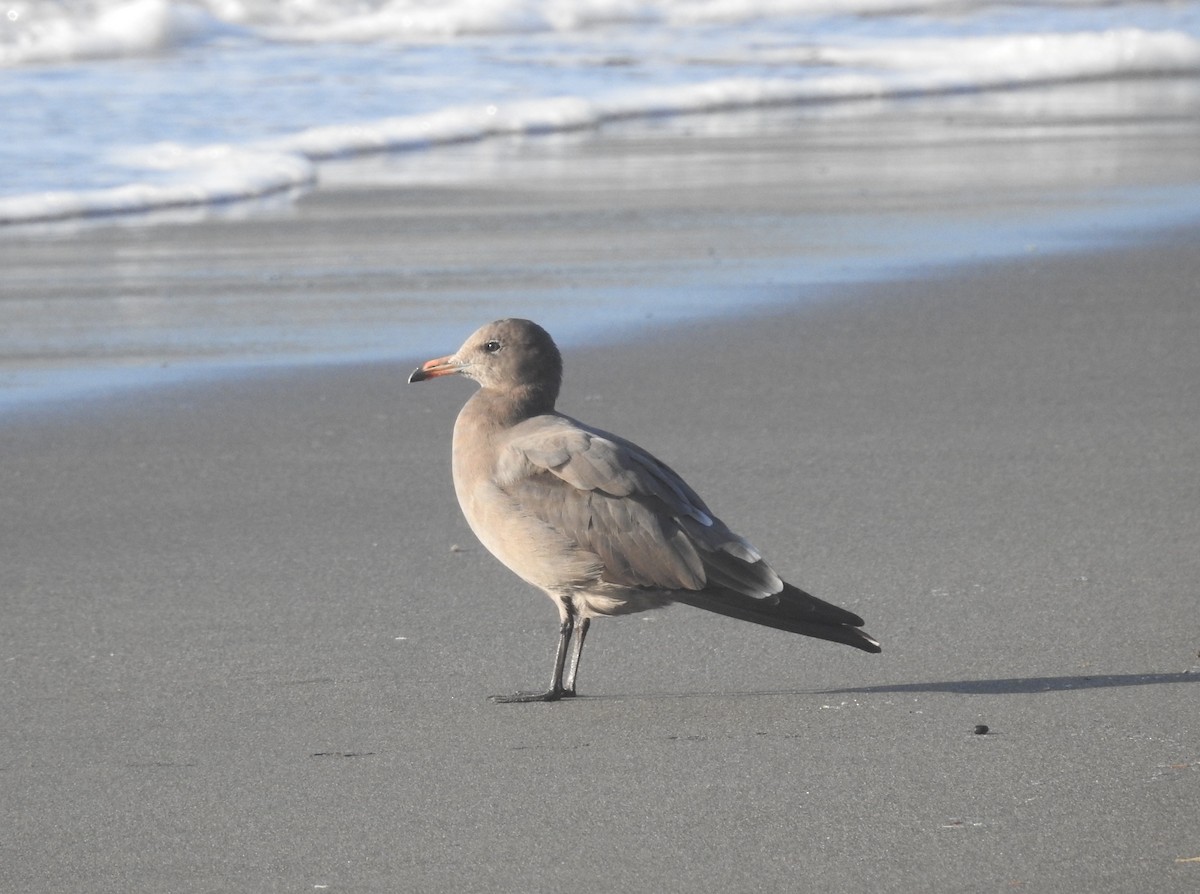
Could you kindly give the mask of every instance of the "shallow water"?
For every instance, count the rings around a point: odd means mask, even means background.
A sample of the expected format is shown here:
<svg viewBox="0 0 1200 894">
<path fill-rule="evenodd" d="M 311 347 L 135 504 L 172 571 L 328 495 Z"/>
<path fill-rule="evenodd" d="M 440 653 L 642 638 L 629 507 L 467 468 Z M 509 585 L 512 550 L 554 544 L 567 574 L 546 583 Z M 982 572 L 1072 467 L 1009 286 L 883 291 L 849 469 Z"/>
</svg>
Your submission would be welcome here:
<svg viewBox="0 0 1200 894">
<path fill-rule="evenodd" d="M 325 187 L 269 209 L 230 205 L 223 220 L 197 208 L 76 225 L 49 224 L 12 229 L 0 242 L 6 284 L 0 302 L 0 405 L 13 406 L 274 365 L 422 357 L 451 350 L 485 319 L 515 314 L 539 319 L 563 342 L 617 337 L 682 320 L 827 299 L 843 284 L 935 273 L 954 265 L 1093 248 L 1139 239 L 1200 219 L 1200 113 L 1195 82 L 1084 83 L 1005 93 L 864 103 L 839 109 L 803 107 L 613 124 L 595 130 L 464 144 L 438 152 L 382 155 L 328 165 Z M 1158 101 L 1153 121 L 1142 111 L 1150 97 Z"/>
<path fill-rule="evenodd" d="M 1200 215 L 1200 2 L 988 4 L 743 0 L 723 3 L 500 0 L 486 5 L 369 0 L 254 2 L 250 0 L 67 0 L 53 4 L 10 0 L 0 21 L 0 100 L 6 116 L 0 163 L 0 405 L 272 364 L 338 362 L 446 351 L 483 319 L 512 314 L 537 317 L 565 341 L 602 329 L 607 335 L 775 303 L 817 300 L 826 285 L 929 272 L 950 265 L 1142 238 Z"/>
<path fill-rule="evenodd" d="M 5 139 L 0 142 L 0 223 L 77 219 L 185 207 L 220 214 L 228 204 L 307 188 L 327 176 L 327 159 L 383 152 L 437 156 L 448 144 L 598 128 L 615 121 L 678 115 L 712 119 L 725 110 L 773 105 L 816 105 L 835 116 L 867 99 L 886 102 L 964 92 L 989 98 L 1014 86 L 1066 84 L 1085 79 L 1124 83 L 1193 78 L 1200 72 L 1200 3 L 994 3 L 966 6 L 934 0 L 898 3 L 891 0 L 735 0 L 728 2 L 594 0 L 586 4 L 530 0 L 428 4 L 417 0 L 282 0 L 65 0 L 55 3 L 10 0 L 0 20 L 0 103 L 5 113 Z M 1151 121 L 1159 104 L 1153 101 L 1139 112 Z"/>
</svg>

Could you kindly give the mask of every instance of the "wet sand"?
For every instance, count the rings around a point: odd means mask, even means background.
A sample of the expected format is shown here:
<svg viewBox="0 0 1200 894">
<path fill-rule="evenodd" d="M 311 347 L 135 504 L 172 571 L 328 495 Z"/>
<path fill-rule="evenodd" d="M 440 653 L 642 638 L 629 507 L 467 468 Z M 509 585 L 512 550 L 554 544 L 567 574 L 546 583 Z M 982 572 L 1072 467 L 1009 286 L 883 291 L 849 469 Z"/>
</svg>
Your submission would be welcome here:
<svg viewBox="0 0 1200 894">
<path fill-rule="evenodd" d="M 207 369 L 418 354 L 431 342 L 456 339 L 484 319 L 516 314 L 541 320 L 567 343 L 640 333 L 647 327 L 754 307 L 791 307 L 827 283 L 892 279 L 1000 257 L 1102 246 L 1194 219 L 1200 196 L 1200 97 L 1193 79 L 1150 79 L 826 108 L 816 105 L 620 124 L 551 137 L 515 138 L 328 164 L 319 189 L 273 208 L 180 209 L 151 218 L 102 219 L 78 225 L 0 229 L 0 414 L 10 405 L 107 385 L 176 380 Z"/>
<path fill-rule="evenodd" d="M 10 413 L 0 420 L 0 668 L 0 888 L 60 892 L 341 891 L 1194 891 L 1200 882 L 1197 580 L 1200 576 L 1198 229 L 1165 232 L 1145 244 L 944 269 L 885 283 L 812 287 L 793 305 L 744 317 L 572 342 L 562 409 L 636 440 L 673 465 L 790 580 L 862 614 L 885 648 L 878 657 L 681 608 L 595 624 L 576 701 L 549 705 L 492 705 L 486 695 L 545 683 L 557 628 L 552 605 L 485 555 L 460 519 L 449 479 L 449 433 L 469 382 L 404 383 L 415 362 L 450 351 L 469 330 L 385 362 L 231 375 Z"/>
</svg>

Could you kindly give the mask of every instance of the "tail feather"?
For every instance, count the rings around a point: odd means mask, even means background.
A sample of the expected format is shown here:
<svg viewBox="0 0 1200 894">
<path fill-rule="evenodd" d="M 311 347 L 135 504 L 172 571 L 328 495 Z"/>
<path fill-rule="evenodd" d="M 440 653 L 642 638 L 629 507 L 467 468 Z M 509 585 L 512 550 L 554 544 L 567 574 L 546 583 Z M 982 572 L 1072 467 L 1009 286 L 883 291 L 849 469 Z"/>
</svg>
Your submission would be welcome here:
<svg viewBox="0 0 1200 894">
<path fill-rule="evenodd" d="M 860 627 L 864 625 L 864 620 L 856 614 L 812 595 L 791 584 L 785 582 L 783 591 L 778 594 L 778 610 L 785 615 L 802 620 L 818 621 L 822 623 Z"/>
<path fill-rule="evenodd" d="M 798 634 L 845 644 L 874 654 L 882 651 L 879 642 L 860 628 L 864 622 L 859 616 L 817 598 L 789 584 L 785 584 L 785 588 L 774 602 L 745 596 L 728 590 L 713 589 L 685 592 L 676 591 L 673 595 L 675 601 L 737 619 Z"/>
</svg>

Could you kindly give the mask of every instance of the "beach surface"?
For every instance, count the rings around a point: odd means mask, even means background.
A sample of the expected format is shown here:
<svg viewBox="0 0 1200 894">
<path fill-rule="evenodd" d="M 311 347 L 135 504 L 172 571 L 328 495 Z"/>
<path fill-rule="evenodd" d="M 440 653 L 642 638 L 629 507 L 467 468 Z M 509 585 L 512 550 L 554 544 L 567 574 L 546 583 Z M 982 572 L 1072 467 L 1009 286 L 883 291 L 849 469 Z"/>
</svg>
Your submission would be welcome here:
<svg viewBox="0 0 1200 894">
<path fill-rule="evenodd" d="M 470 382 L 404 383 L 416 362 L 450 352 L 483 318 L 374 362 L 283 366 L 20 407 L 0 417 L 0 663 L 0 889 L 55 892 L 710 891 L 1195 891 L 1200 884 L 1200 631 L 1196 622 L 1200 573 L 1199 228 L 1187 225 L 1137 241 L 918 269 L 865 284 L 830 279 L 748 313 L 613 331 L 571 326 L 561 410 L 639 442 L 674 467 L 789 580 L 862 615 L 885 651 L 875 656 L 681 608 L 594 624 L 575 701 L 496 706 L 486 696 L 545 684 L 558 623 L 550 602 L 502 568 L 473 539 L 458 511 L 448 473 L 451 428 Z M 315 258 L 370 295 L 386 287 L 363 255 L 421 221 L 412 190 L 318 190 L 294 216 L 88 232 L 38 242 L 40 255 L 6 248 L 48 295 L 106 251 L 123 259 L 134 298 L 223 287 L 262 298 L 292 258 Z M 462 253 L 465 219 L 483 284 L 490 257 L 518 258 L 507 295 L 562 274 L 572 245 L 595 264 L 596 229 L 568 232 L 569 196 L 559 217 L 513 216 L 520 198 L 496 191 L 498 212 L 450 190 L 423 194 L 454 226 L 426 228 L 425 252 Z M 700 218 L 652 192 L 605 220 L 627 259 L 648 254 L 674 263 L 747 236 L 739 255 L 785 256 L 791 230 L 767 248 L 733 225 L 718 192 Z M 187 284 L 171 272 L 202 267 L 205 256 L 230 277 Z M 763 178 L 730 191 L 770 204 Z M 628 286 L 637 266 L 612 274 Z"/>
</svg>

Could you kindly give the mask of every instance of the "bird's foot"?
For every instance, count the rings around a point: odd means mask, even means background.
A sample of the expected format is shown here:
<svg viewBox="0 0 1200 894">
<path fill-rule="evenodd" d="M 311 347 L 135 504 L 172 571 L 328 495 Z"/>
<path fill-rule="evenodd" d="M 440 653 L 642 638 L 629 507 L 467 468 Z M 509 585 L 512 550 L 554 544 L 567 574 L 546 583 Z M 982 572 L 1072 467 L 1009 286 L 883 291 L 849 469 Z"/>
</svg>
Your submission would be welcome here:
<svg viewBox="0 0 1200 894">
<path fill-rule="evenodd" d="M 489 700 L 495 703 L 517 703 L 540 702 L 551 702 L 575 697 L 575 690 L 552 689 L 544 692 L 533 692 L 527 691 L 519 692 L 509 695 L 490 695 Z"/>
</svg>

